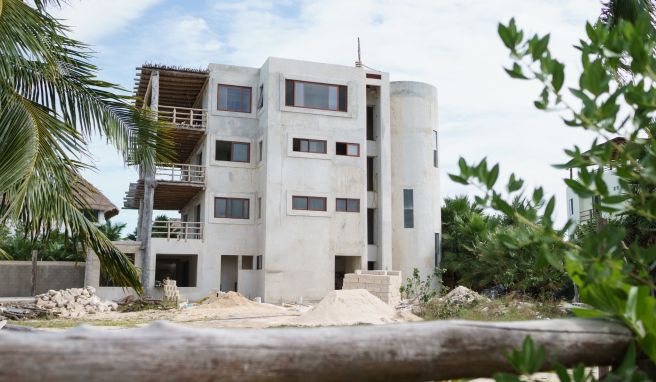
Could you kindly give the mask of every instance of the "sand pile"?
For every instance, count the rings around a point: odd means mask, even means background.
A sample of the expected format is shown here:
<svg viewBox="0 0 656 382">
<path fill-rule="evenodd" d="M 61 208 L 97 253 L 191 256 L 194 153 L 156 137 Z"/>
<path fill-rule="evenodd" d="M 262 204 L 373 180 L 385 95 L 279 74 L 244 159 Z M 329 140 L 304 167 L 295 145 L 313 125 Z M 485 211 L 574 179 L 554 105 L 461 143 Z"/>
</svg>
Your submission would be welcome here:
<svg viewBox="0 0 656 382">
<path fill-rule="evenodd" d="M 325 297 L 312 309 L 303 315 L 290 321 L 290 325 L 311 326 L 322 326 L 368 324 L 383 324 L 422 320 L 409 312 L 398 312 L 393 308 L 366 290 L 362 289 L 352 289 L 350 290 L 338 290 L 331 292 Z"/>
<path fill-rule="evenodd" d="M 211 319 L 241 318 L 282 315 L 287 313 L 287 309 L 274 305 L 252 301 L 238 293 L 230 291 L 231 292 L 217 292 L 210 294 L 207 298 L 203 299 L 201 304 L 182 310 L 175 318 L 176 321 L 183 321 L 197 319 L 201 318 L 206 320 Z"/>
</svg>

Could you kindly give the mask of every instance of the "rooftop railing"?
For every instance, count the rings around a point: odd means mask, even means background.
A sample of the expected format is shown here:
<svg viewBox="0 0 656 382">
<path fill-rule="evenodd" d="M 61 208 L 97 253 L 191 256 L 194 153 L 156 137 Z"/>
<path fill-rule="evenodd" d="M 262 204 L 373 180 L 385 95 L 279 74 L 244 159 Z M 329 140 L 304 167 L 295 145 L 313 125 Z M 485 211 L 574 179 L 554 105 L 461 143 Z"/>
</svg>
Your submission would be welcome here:
<svg viewBox="0 0 656 382">
<path fill-rule="evenodd" d="M 179 127 L 203 130 L 207 127 L 207 109 L 177 107 L 158 105 L 158 115 L 160 120 L 171 122 L 175 124 Z"/>
</svg>

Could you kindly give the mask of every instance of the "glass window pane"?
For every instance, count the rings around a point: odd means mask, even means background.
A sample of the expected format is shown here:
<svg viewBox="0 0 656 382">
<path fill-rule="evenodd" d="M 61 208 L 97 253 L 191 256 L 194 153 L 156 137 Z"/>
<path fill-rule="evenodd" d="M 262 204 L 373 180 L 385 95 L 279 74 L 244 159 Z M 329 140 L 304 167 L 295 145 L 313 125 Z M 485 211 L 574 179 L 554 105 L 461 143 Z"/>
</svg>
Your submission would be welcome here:
<svg viewBox="0 0 656 382">
<path fill-rule="evenodd" d="M 292 208 L 295 209 L 303 210 L 307 210 L 308 206 L 308 201 L 306 197 L 300 197 L 294 196 L 292 202 Z"/>
<path fill-rule="evenodd" d="M 243 201 L 241 200 L 231 200 L 230 207 L 230 217 L 234 218 L 238 218 L 242 217 L 243 213 Z"/>
<path fill-rule="evenodd" d="M 359 212 L 360 206 L 360 200 L 358 199 L 348 199 L 347 204 L 348 202 L 348 206 L 347 210 L 350 212 Z"/>
<path fill-rule="evenodd" d="M 290 80 L 286 80 L 286 84 L 285 99 L 286 106 L 293 106 L 294 104 L 294 81 Z"/>
<path fill-rule="evenodd" d="M 408 209 L 404 210 L 404 228 L 414 228 L 413 210 L 411 209 Z"/>
<path fill-rule="evenodd" d="M 301 140 L 300 143 L 300 151 L 303 152 L 309 152 L 309 141 L 307 140 Z"/>
<path fill-rule="evenodd" d="M 235 161 L 244 162 L 248 162 L 249 160 L 249 146 L 251 146 L 247 143 L 233 143 L 232 149 L 233 147 L 232 160 Z"/>
<path fill-rule="evenodd" d="M 336 144 L 336 155 L 347 155 L 347 144 L 338 142 Z"/>
<path fill-rule="evenodd" d="M 347 100 L 347 87 L 345 86 L 339 86 L 339 105 L 338 110 L 343 111 L 347 111 L 347 104 L 346 106 Z"/>
<path fill-rule="evenodd" d="M 225 141 L 216 141 L 216 146 L 215 159 L 218 161 L 230 161 L 231 159 L 231 142 Z"/>
<path fill-rule="evenodd" d="M 309 142 L 309 152 L 316 153 L 325 153 L 326 151 L 326 142 L 324 141 L 314 141 L 314 140 Z"/>
<path fill-rule="evenodd" d="M 359 149 L 358 145 L 354 144 L 349 144 L 347 147 L 347 155 L 354 156 L 358 156 L 359 154 Z"/>
<path fill-rule="evenodd" d="M 329 88 L 328 86 L 329 92 L 328 105 L 328 109 L 333 110 L 337 110 L 338 108 L 338 88 L 334 86 L 330 86 Z"/>
<path fill-rule="evenodd" d="M 412 209 L 413 207 L 413 190 L 411 189 L 404 189 L 403 193 L 404 199 L 404 208 L 407 209 Z"/>
<path fill-rule="evenodd" d="M 336 199 L 336 210 L 339 211 L 346 211 L 347 209 L 347 204 L 346 199 Z"/>
<path fill-rule="evenodd" d="M 313 210 L 322 211 L 326 210 L 326 202 L 324 198 L 320 198 L 316 197 L 314 198 L 310 198 L 310 209 Z"/>
<path fill-rule="evenodd" d="M 248 113 L 249 111 L 250 113 L 251 95 L 251 89 L 249 88 L 242 88 L 241 101 L 241 109 L 240 111 Z"/>
<path fill-rule="evenodd" d="M 228 87 L 223 86 L 219 85 L 219 94 L 218 99 L 219 105 L 218 105 L 220 110 L 227 110 L 228 108 Z"/>
<path fill-rule="evenodd" d="M 227 217 L 226 208 L 227 204 L 227 200 L 223 198 L 216 198 L 215 201 L 215 209 L 214 213 L 215 217 L 219 218 L 223 218 Z"/>
</svg>

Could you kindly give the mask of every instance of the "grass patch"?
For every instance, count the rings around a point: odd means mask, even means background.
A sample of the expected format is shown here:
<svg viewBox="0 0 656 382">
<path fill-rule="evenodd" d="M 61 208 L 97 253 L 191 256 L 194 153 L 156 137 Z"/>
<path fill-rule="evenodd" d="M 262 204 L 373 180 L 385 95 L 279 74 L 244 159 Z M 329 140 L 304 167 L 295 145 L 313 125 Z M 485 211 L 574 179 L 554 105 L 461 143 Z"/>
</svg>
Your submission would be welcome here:
<svg viewBox="0 0 656 382">
<path fill-rule="evenodd" d="M 11 324 L 18 326 L 24 326 L 39 329 L 64 329 L 76 327 L 83 324 L 93 326 L 127 327 L 125 328 L 137 327 L 141 322 L 129 321 L 105 320 L 90 320 L 68 319 L 65 320 L 61 319 L 54 319 L 52 320 L 36 320 L 12 321 Z"/>
<path fill-rule="evenodd" d="M 560 307 L 560 301 L 547 300 L 542 301 L 527 299 L 519 299 L 515 296 L 506 296 L 492 301 L 475 302 L 467 306 L 459 305 L 439 299 L 433 299 L 426 304 L 419 315 L 425 320 L 436 320 L 455 319 L 485 321 L 513 321 L 560 318 L 568 316 Z"/>
</svg>

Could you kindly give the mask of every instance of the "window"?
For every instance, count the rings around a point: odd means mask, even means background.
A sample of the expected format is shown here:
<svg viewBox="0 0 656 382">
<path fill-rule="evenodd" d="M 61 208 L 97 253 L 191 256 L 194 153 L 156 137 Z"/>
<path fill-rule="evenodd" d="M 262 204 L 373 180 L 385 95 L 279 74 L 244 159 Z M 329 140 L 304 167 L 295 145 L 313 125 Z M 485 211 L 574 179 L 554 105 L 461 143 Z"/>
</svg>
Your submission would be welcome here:
<svg viewBox="0 0 656 382">
<path fill-rule="evenodd" d="M 368 261 L 367 265 L 367 269 L 370 270 L 375 270 L 375 261 Z"/>
<path fill-rule="evenodd" d="M 259 141 L 258 144 L 258 162 L 261 162 L 263 158 L 263 141 Z"/>
<path fill-rule="evenodd" d="M 263 106 L 263 91 L 264 85 L 260 85 L 259 90 L 258 100 L 257 107 L 258 110 L 262 108 Z"/>
<path fill-rule="evenodd" d="M 262 255 L 258 255 L 256 258 L 256 268 L 257 270 L 261 270 L 263 265 L 263 257 Z"/>
<path fill-rule="evenodd" d="M 292 209 L 297 210 L 322 211 L 326 211 L 326 197 L 296 196 L 292 196 Z"/>
<path fill-rule="evenodd" d="M 435 251 L 435 260 L 434 267 L 438 268 L 441 262 L 441 248 L 440 233 L 435 233 L 434 241 Z"/>
<path fill-rule="evenodd" d="M 257 215 L 258 219 L 261 219 L 262 217 L 262 198 L 260 197 L 258 197 L 257 202 Z"/>
<path fill-rule="evenodd" d="M 250 143 L 242 142 L 236 142 L 217 140 L 216 145 L 215 159 L 218 161 L 224 161 L 243 162 L 247 163 L 250 162 Z"/>
<path fill-rule="evenodd" d="M 413 189 L 403 189 L 404 207 L 404 228 L 414 228 L 414 222 L 413 199 Z"/>
<path fill-rule="evenodd" d="M 242 256 L 242 265 L 241 269 L 244 270 L 252 270 L 253 268 L 253 256 Z"/>
<path fill-rule="evenodd" d="M 354 156 L 357 157 L 360 155 L 360 145 L 356 143 L 349 143 L 337 142 L 336 145 L 336 155 Z"/>
<path fill-rule="evenodd" d="M 374 189 L 374 161 L 374 157 L 367 157 L 367 191 L 373 191 Z"/>
<path fill-rule="evenodd" d="M 570 215 L 573 215 L 574 213 L 574 202 L 573 198 L 571 198 L 569 199 Z"/>
<path fill-rule="evenodd" d="M 345 212 L 360 212 L 360 200 L 358 199 L 336 198 L 336 211 Z"/>
<path fill-rule="evenodd" d="M 367 106 L 366 123 L 366 139 L 369 140 L 375 140 L 374 133 L 374 106 Z"/>
<path fill-rule="evenodd" d="M 438 166 L 438 135 L 437 131 L 433 131 L 434 139 L 434 148 L 433 163 L 435 168 L 439 167 Z"/>
<path fill-rule="evenodd" d="M 251 88 L 249 87 L 220 84 L 218 86 L 218 110 L 248 113 L 251 113 Z"/>
<path fill-rule="evenodd" d="M 316 153 L 320 153 L 324 154 L 327 153 L 327 141 L 323 140 L 315 140 L 309 139 L 293 138 L 293 151 L 300 152 Z"/>
<path fill-rule="evenodd" d="M 368 244 L 372 245 L 375 244 L 375 209 L 367 209 L 367 228 Z"/>
<path fill-rule="evenodd" d="M 347 87 L 342 85 L 334 85 L 292 80 L 286 80 L 286 105 L 291 106 L 318 109 L 340 111 L 347 111 Z"/>
<path fill-rule="evenodd" d="M 249 199 L 233 198 L 228 198 L 218 197 L 215 198 L 214 213 L 214 218 L 249 219 Z"/>
<path fill-rule="evenodd" d="M 197 255 L 167 255 L 157 254 L 155 260 L 155 280 L 161 282 L 167 279 L 176 280 L 177 287 L 196 287 L 197 271 L 198 264 Z"/>
</svg>

